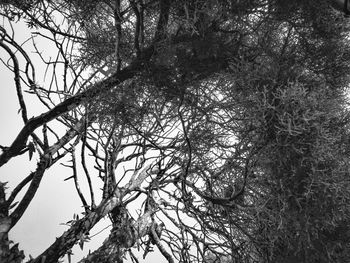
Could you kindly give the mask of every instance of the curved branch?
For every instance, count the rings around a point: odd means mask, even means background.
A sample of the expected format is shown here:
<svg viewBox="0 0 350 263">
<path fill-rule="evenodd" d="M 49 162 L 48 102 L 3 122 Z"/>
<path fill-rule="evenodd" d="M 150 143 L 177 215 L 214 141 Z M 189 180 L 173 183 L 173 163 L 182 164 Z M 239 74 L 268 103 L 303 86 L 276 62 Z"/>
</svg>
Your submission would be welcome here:
<svg viewBox="0 0 350 263">
<path fill-rule="evenodd" d="M 1 41 L 0 42 L 0 47 L 1 47 L 6 50 L 9 55 L 10 55 L 14 65 L 14 67 L 13 71 L 15 75 L 15 79 L 14 77 L 16 89 L 22 115 L 22 118 L 25 124 L 28 121 L 26 105 L 25 104 L 22 92 L 21 84 L 20 79 L 19 68 L 19 64 L 17 58 L 10 48 Z"/>
<path fill-rule="evenodd" d="M 41 262 L 50 263 L 54 263 L 58 262 L 59 258 L 65 255 L 69 249 L 71 249 L 78 241 L 80 237 L 87 234 L 94 225 L 111 211 L 118 205 L 120 200 L 115 197 L 111 197 L 111 198 L 104 200 L 94 211 L 87 214 L 86 216 L 79 220 L 75 221 L 71 227 L 58 238 L 57 238 L 55 242 L 40 255 L 36 258 L 28 262 L 31 263 L 43 263 Z"/>
<path fill-rule="evenodd" d="M 81 163 L 87 180 L 89 187 L 91 202 L 91 208 L 94 208 L 95 206 L 95 200 L 94 193 L 92 185 L 91 177 L 90 176 L 89 171 L 86 165 L 85 152 L 85 148 L 87 144 L 86 140 L 87 136 L 87 115 L 86 116 L 84 131 L 82 136 L 81 159 Z"/>
<path fill-rule="evenodd" d="M 155 227 L 155 226 L 154 222 L 151 226 L 151 230 L 152 236 L 159 250 L 162 254 L 167 260 L 170 263 L 174 263 L 174 260 L 170 254 L 166 251 L 164 247 L 161 243 L 160 239 L 157 234 Z"/>
<path fill-rule="evenodd" d="M 135 30 L 134 37 L 134 47 L 136 52 L 136 56 L 139 57 L 140 55 L 140 42 L 139 44 L 140 39 L 141 21 L 141 15 L 139 10 L 134 0 L 130 0 L 130 2 L 131 6 L 136 18 Z"/>
<path fill-rule="evenodd" d="M 7 200 L 6 203 L 7 201 L 8 206 L 10 206 L 16 197 L 19 192 L 33 179 L 35 172 L 32 172 L 24 179 L 20 182 L 12 192 L 10 196 Z"/>
<path fill-rule="evenodd" d="M 71 151 L 72 161 L 72 165 L 74 181 L 76 190 L 82 203 L 85 210 L 86 212 L 89 208 L 89 207 L 81 190 L 80 187 L 78 180 L 78 174 L 76 166 L 75 150 L 73 146 Z"/>
<path fill-rule="evenodd" d="M 122 35 L 122 25 L 121 27 L 122 21 L 122 15 L 120 11 L 121 7 L 121 5 L 120 0 L 115 0 L 115 7 L 114 12 L 115 26 L 117 33 L 117 35 L 115 45 L 115 53 L 117 64 L 117 71 L 119 71 L 121 67 L 121 66 L 120 47 Z"/>
<path fill-rule="evenodd" d="M 185 126 L 185 122 L 184 120 L 180 109 L 183 103 L 185 94 L 185 91 L 183 91 L 183 92 L 180 103 L 178 108 L 178 112 L 182 128 L 184 134 L 185 140 L 187 144 L 188 150 L 188 160 L 186 165 L 185 172 L 182 177 L 182 183 L 181 181 L 182 186 L 182 190 L 185 198 L 189 197 L 188 196 L 188 194 L 186 190 L 186 183 L 185 185 L 187 174 L 188 176 L 189 169 L 191 165 L 192 159 L 192 148 L 190 140 Z"/>
<path fill-rule="evenodd" d="M 141 56 L 137 58 L 128 66 L 121 70 L 116 72 L 106 79 L 92 86 L 86 90 L 71 97 L 62 102 L 47 112 L 42 114 L 39 116 L 29 119 L 25 126 L 22 129 L 10 147 L 5 150 L 0 156 L 0 167 L 9 161 L 13 157 L 17 156 L 25 146 L 27 140 L 34 130 L 46 123 L 79 106 L 83 102 L 93 98 L 105 92 L 128 79 L 134 77 L 138 71 L 142 70 L 145 62 L 147 62 L 152 56 L 154 52 L 154 46 L 159 42 L 165 38 L 168 21 L 171 2 L 170 0 L 165 0 L 160 2 L 160 14 L 153 42 L 148 48 L 144 49 Z"/>
<path fill-rule="evenodd" d="M 125 222 L 123 226 L 120 226 L 122 231 L 112 231 L 108 238 L 104 242 L 101 247 L 94 251 L 86 257 L 79 261 L 79 263 L 87 263 L 94 262 L 109 263 L 120 262 L 117 260 L 124 256 L 127 251 L 129 251 L 136 241 L 147 235 L 152 223 L 151 216 L 152 212 L 147 212 L 140 217 L 135 221 L 132 220 Z"/>
<path fill-rule="evenodd" d="M 19 155 L 21 151 L 25 146 L 28 138 L 32 133 L 36 129 L 46 123 L 77 107 L 83 102 L 88 100 L 104 92 L 126 80 L 134 76 L 139 69 L 141 65 L 141 61 L 138 61 L 118 73 L 115 74 L 105 80 L 98 83 L 94 85 L 88 89 L 69 98 L 59 104 L 53 108 L 49 111 L 38 116 L 30 119 L 28 121 L 19 133 L 16 138 L 13 142 L 11 146 L 6 149 L 0 156 L 0 167 L 9 161 L 13 157 Z M 151 52 L 147 52 L 147 58 L 150 57 Z"/>
<path fill-rule="evenodd" d="M 29 187 L 23 198 L 14 211 L 10 216 L 11 220 L 11 228 L 17 223 L 24 213 L 32 200 L 39 186 L 44 173 L 48 167 L 50 162 L 50 157 L 46 155 L 44 155 L 41 159 L 35 172 L 32 173 L 33 177 L 33 178 Z"/>
<path fill-rule="evenodd" d="M 29 187 L 23 198 L 10 216 L 11 218 L 11 227 L 13 227 L 23 215 L 30 203 L 34 197 L 40 184 L 42 178 L 47 168 L 51 166 L 52 162 L 52 156 L 59 151 L 62 147 L 83 130 L 84 126 L 84 120 L 80 120 L 77 124 L 68 131 L 61 139 L 61 140 L 56 143 L 49 148 L 47 150 L 41 157 L 40 161 L 36 170 L 33 175 L 33 178 Z"/>
</svg>

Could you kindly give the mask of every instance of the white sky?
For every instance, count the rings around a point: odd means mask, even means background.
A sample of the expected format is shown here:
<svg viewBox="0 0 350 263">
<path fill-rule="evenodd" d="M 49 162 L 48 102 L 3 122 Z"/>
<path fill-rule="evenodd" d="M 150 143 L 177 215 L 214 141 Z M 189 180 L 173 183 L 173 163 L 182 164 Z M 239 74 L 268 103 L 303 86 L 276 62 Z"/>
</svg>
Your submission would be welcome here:
<svg viewBox="0 0 350 263">
<path fill-rule="evenodd" d="M 20 242 L 20 249 L 24 250 L 27 257 L 30 254 L 34 257 L 41 253 L 54 241 L 56 237 L 60 236 L 67 227 L 59 224 L 64 223 L 72 219 L 74 214 L 82 211 L 80 202 L 74 188 L 74 185 L 69 182 L 62 181 L 71 174 L 70 170 L 56 164 L 46 172 L 39 189 L 35 197 L 22 218 L 10 233 L 10 237 L 15 242 Z M 6 146 L 10 145 L 20 130 L 23 126 L 21 116 L 18 112 L 19 106 L 13 79 L 13 73 L 8 70 L 2 63 L 0 67 L 1 88 L 0 105 L 0 121 L 2 124 L 2 129 L 0 129 L 0 144 Z M 8 193 L 24 178 L 35 169 L 37 160 L 35 155 L 30 163 L 28 153 L 24 155 L 14 158 L 8 163 L 0 168 L 0 181 L 4 182 L 8 181 Z M 34 96 L 27 96 L 28 117 L 35 116 L 46 110 Z M 15 27 L 16 38 L 21 44 L 28 36 L 28 31 L 23 25 Z M 37 69 L 37 77 L 39 82 L 43 80 L 42 73 L 44 69 L 37 59 L 35 65 L 40 65 Z M 109 231 L 104 231 L 105 233 L 96 237 L 101 243 Z M 0 58 L 7 59 L 8 55 L 2 50 L 0 50 Z"/>
<path fill-rule="evenodd" d="M 29 254 L 34 257 L 40 254 L 59 236 L 68 228 L 61 224 L 73 219 L 73 215 L 82 212 L 81 203 L 76 192 L 72 181 L 63 181 L 72 174 L 71 170 L 62 166 L 56 164 L 46 172 L 38 191 L 21 220 L 17 224 L 10 232 L 10 237 L 15 243 L 19 243 L 19 247 L 23 250 L 28 259 Z M 9 146 L 23 126 L 21 116 L 18 112 L 19 106 L 13 79 L 13 73 L 8 70 L 2 63 L 0 67 L 1 90 L 0 103 L 0 122 L 3 126 L 0 130 L 0 145 Z M 31 162 L 27 153 L 23 155 L 12 159 L 0 169 L 0 182 L 8 182 L 8 189 L 7 194 L 24 178 L 32 171 L 36 168 L 37 156 L 34 155 Z M 84 244 L 84 251 L 83 253 L 77 245 L 73 251 L 72 263 L 80 260 L 89 250 L 93 251 L 100 246 L 109 233 L 108 229 L 93 238 L 90 242 Z M 36 116 L 46 110 L 34 96 L 26 95 L 26 99 L 28 112 L 28 117 Z M 23 25 L 15 25 L 15 39 L 20 43 L 24 42 L 29 36 L 29 30 Z M 38 58 L 36 60 L 36 54 L 30 53 L 33 59 L 34 65 L 36 67 L 37 81 L 43 83 L 45 68 Z M 145 261 L 142 260 L 142 256 L 137 256 L 141 262 L 167 262 L 159 253 L 150 253 L 147 257 Z M 103 229 L 108 225 L 107 221 L 97 224 L 90 234 L 93 235 Z M 0 58 L 5 60 L 10 57 L 1 48 L 0 53 Z M 46 45 L 44 49 L 49 56 L 51 51 Z M 24 47 L 27 51 L 31 46 L 29 41 Z M 68 262 L 67 257 L 64 257 L 65 262 Z M 4 21 L 0 21 L 3 26 Z"/>
</svg>

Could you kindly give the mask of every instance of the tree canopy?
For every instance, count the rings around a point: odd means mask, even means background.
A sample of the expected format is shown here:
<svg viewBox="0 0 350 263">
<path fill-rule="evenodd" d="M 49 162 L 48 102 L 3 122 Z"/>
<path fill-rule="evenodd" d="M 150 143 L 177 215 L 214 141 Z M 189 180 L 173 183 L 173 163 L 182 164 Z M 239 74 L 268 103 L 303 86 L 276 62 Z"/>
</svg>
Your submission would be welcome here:
<svg viewBox="0 0 350 263">
<path fill-rule="evenodd" d="M 126 258 L 133 262 L 142 262 L 156 248 L 168 262 L 350 262 L 350 187 L 348 90 L 350 67 L 349 21 L 326 0 L 252 0 L 248 1 L 230 0 L 34 0 L 28 1 L 9 0 L 0 2 L 1 16 L 6 23 L 24 22 L 32 33 L 34 45 L 43 39 L 55 44 L 55 60 L 46 60 L 37 49 L 42 64 L 34 63 L 33 56 L 17 42 L 9 27 L 0 26 L 0 47 L 10 55 L 10 61 L 2 60 L 14 77 L 23 126 L 11 145 L 1 145 L 0 166 L 4 166 L 20 155 L 28 154 L 31 162 L 37 162 L 36 170 L 24 176 L 16 188 L 8 189 L 2 180 L 0 187 L 0 262 L 23 262 L 24 252 L 9 241 L 8 236 L 31 204 L 49 168 L 61 162 L 72 171 L 65 180 L 75 186 L 83 208 L 68 225 L 68 229 L 40 254 L 27 262 L 55 262 L 68 256 L 73 246 L 89 241 L 91 229 L 104 218 L 110 220 L 112 227 L 108 239 L 79 262 L 122 262 Z M 26 110 L 32 106 L 26 102 L 28 97 L 34 97 L 48 109 L 41 114 L 30 118 Z M 42 65 L 46 67 L 47 81 L 41 82 L 35 71 Z M 143 259 L 137 259 L 134 251 L 142 251 Z"/>
</svg>

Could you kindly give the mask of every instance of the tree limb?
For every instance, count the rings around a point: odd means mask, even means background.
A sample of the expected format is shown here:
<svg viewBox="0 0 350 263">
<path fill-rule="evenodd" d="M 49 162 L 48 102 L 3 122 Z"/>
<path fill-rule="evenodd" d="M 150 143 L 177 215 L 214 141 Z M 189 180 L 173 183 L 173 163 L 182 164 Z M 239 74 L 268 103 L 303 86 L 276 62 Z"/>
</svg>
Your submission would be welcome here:
<svg viewBox="0 0 350 263">
<path fill-rule="evenodd" d="M 26 193 L 21 201 L 11 215 L 10 214 L 11 220 L 11 228 L 16 224 L 23 214 L 32 200 L 40 184 L 42 178 L 46 169 L 51 165 L 51 160 L 53 155 L 67 143 L 79 133 L 84 129 L 84 120 L 82 119 L 62 137 L 60 141 L 59 141 L 53 145 L 42 155 L 38 164 L 37 170 L 33 174 L 33 178 L 29 187 Z"/>
</svg>

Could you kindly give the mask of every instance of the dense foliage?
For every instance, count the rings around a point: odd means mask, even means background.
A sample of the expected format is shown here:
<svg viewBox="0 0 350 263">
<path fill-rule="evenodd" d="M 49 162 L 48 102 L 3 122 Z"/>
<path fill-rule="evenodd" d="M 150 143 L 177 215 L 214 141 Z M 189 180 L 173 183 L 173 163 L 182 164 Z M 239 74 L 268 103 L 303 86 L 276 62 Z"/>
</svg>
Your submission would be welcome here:
<svg viewBox="0 0 350 263">
<path fill-rule="evenodd" d="M 13 62 L 7 66 L 15 73 L 24 127 L 10 147 L 2 146 L 1 165 L 26 152 L 38 155 L 38 167 L 11 193 L 1 192 L 0 238 L 1 242 L 0 259 L 4 262 L 22 262 L 22 252 L 7 243 L 8 234 L 22 216 L 33 198 L 47 169 L 67 155 L 71 155 L 72 178 L 85 210 L 82 216 L 70 223 L 70 228 L 40 255 L 29 262 L 55 262 L 66 255 L 74 245 L 83 243 L 96 223 L 108 215 L 113 225 L 109 238 L 94 252 L 80 262 L 122 262 L 126 254 L 137 263 L 133 251 L 144 249 L 144 256 L 151 252 L 150 246 L 156 246 L 168 262 L 350 262 L 350 239 L 349 114 L 347 101 L 350 67 L 350 47 L 348 21 L 325 0 L 254 0 L 250 1 L 202 0 L 129 0 L 9 1 L 1 5 L 1 16 L 11 21 L 25 21 L 29 28 L 55 43 L 58 55 L 56 61 L 47 63 L 52 70 L 52 81 L 40 87 L 33 73 L 36 65 L 31 63 L 30 57 L 3 27 L 0 46 L 10 54 Z M 48 108 L 48 112 L 28 120 L 22 89 L 36 95 Z M 90 192 L 88 197 L 79 189 L 77 168 L 84 170 Z M 53 140 L 52 120 L 58 120 L 67 132 Z M 25 191 L 24 197 L 15 204 L 15 198 L 20 191 Z M 80 151 L 81 162 L 76 161 L 76 151 Z M 101 190 L 94 182 L 97 178 L 103 186 Z"/>
</svg>

